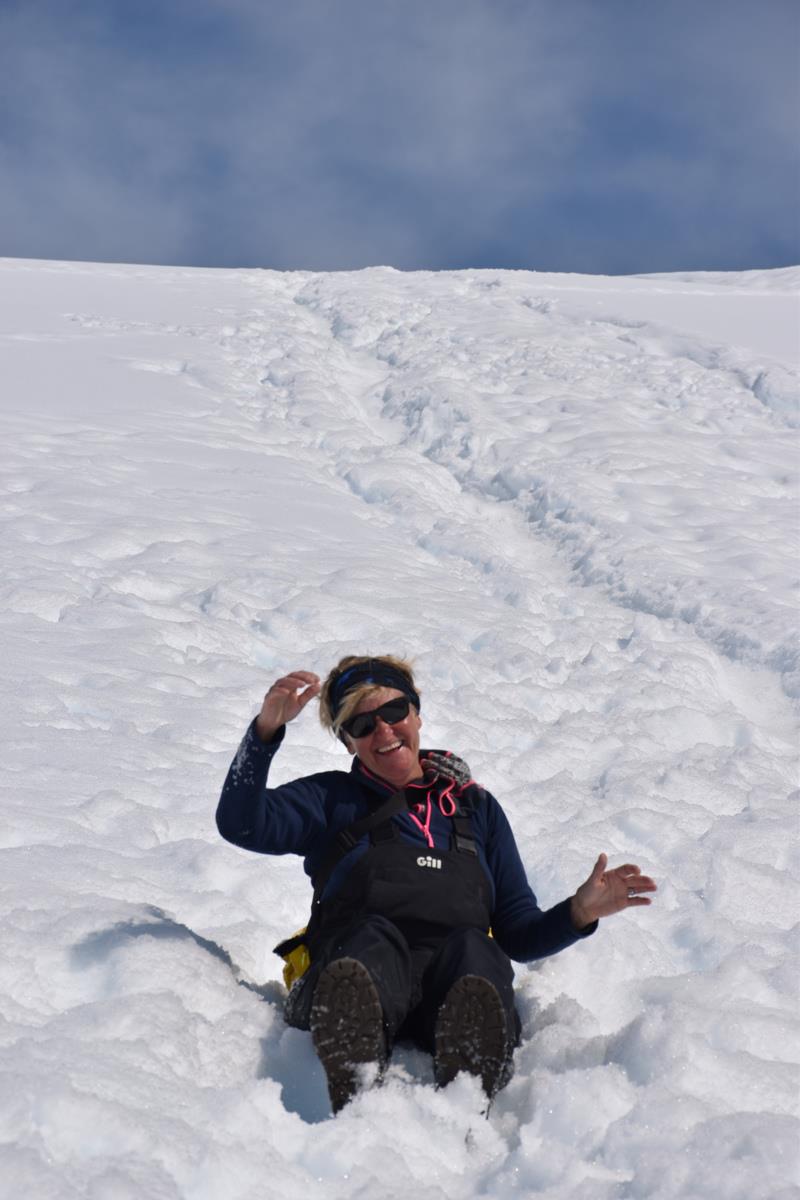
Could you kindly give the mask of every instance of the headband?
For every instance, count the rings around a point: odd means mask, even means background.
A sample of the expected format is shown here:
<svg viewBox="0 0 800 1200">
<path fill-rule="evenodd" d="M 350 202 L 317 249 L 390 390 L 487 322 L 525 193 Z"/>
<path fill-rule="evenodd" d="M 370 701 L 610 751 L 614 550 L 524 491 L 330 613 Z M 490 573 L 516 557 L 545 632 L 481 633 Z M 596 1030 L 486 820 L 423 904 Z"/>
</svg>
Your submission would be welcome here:
<svg viewBox="0 0 800 1200">
<path fill-rule="evenodd" d="M 347 694 L 364 683 L 387 686 L 400 691 L 412 702 L 419 712 L 420 706 L 419 695 L 405 674 L 391 665 L 376 659 L 365 661 L 347 668 L 334 678 L 329 688 L 329 702 L 334 723 Z"/>
</svg>

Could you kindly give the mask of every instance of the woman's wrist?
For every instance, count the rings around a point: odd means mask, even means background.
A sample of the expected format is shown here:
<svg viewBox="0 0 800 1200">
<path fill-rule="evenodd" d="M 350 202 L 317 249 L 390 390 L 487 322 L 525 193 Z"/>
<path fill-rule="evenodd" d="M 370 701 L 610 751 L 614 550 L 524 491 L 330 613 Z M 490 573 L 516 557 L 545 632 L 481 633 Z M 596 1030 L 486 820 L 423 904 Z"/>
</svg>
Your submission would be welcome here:
<svg viewBox="0 0 800 1200">
<path fill-rule="evenodd" d="M 570 898 L 570 915 L 573 925 L 578 932 L 592 924 L 596 918 L 589 914 L 585 908 L 580 903 L 575 894 Z"/>
<path fill-rule="evenodd" d="M 259 739 L 263 744 L 267 744 L 273 740 L 280 726 L 268 726 L 261 722 L 259 717 L 257 717 L 254 726 L 256 734 Z"/>
</svg>

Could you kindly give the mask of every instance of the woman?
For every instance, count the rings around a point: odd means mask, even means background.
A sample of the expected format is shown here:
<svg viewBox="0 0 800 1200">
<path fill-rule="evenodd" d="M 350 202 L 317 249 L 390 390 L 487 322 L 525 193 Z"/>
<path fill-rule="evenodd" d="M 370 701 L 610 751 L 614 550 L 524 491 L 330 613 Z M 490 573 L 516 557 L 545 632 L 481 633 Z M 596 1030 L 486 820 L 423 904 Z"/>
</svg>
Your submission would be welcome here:
<svg viewBox="0 0 800 1200">
<path fill-rule="evenodd" d="M 520 1026 L 514 1003 L 512 959 L 525 962 L 552 954 L 593 933 L 599 918 L 650 901 L 643 893 L 656 891 L 656 884 L 631 863 L 608 872 L 602 853 L 588 879 L 572 896 L 543 913 L 528 883 L 510 827 L 498 801 L 471 779 L 465 764 L 445 751 L 420 751 L 420 697 L 409 663 L 391 656 L 344 658 L 323 683 L 313 672 L 295 671 L 273 683 L 230 768 L 216 814 L 221 836 L 238 846 L 268 854 L 300 853 L 315 888 L 307 940 L 312 966 L 289 992 L 286 1015 L 290 1025 L 309 1030 L 326 1074 L 334 1113 L 349 1101 L 368 1071 L 380 1075 L 396 1038 L 409 1038 L 434 1055 L 434 1078 L 441 1087 L 463 1070 L 479 1076 L 490 1099 L 508 1078 Z M 319 694 L 321 723 L 338 735 L 354 758 L 349 772 L 325 771 L 272 789 L 266 786 L 269 766 L 284 737 L 285 727 Z"/>
</svg>

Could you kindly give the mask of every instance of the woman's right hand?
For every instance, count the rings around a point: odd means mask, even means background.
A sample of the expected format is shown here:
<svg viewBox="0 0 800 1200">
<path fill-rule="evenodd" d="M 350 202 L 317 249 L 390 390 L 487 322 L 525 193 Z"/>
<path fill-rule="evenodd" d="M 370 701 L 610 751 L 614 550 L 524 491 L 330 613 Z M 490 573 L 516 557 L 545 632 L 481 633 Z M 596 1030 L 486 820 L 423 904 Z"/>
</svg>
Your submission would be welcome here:
<svg viewBox="0 0 800 1200">
<path fill-rule="evenodd" d="M 318 694 L 321 688 L 321 682 L 317 674 L 299 670 L 292 672 L 276 681 L 265 695 L 261 710 L 256 720 L 256 730 L 259 737 L 265 743 L 271 741 L 278 729 L 283 725 L 295 719 L 311 699 Z"/>
</svg>

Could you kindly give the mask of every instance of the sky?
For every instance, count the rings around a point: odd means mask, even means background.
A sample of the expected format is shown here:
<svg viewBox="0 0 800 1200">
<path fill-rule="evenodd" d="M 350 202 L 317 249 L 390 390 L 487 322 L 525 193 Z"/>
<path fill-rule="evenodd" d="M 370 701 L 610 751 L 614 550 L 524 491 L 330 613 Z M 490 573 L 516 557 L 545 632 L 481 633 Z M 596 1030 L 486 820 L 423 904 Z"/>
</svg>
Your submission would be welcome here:
<svg viewBox="0 0 800 1200">
<path fill-rule="evenodd" d="M 659 4 L 620 0 L 160 0 L 0 0 L 0 256 L 337 271 L 386 264 L 403 270 L 487 267 L 611 274 L 780 267 L 800 262 L 800 7 L 795 0 L 666 0 Z"/>
</svg>

